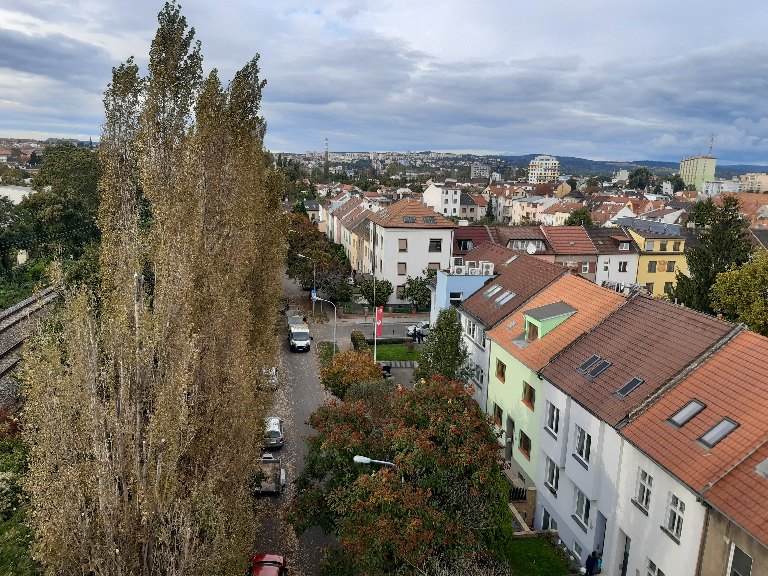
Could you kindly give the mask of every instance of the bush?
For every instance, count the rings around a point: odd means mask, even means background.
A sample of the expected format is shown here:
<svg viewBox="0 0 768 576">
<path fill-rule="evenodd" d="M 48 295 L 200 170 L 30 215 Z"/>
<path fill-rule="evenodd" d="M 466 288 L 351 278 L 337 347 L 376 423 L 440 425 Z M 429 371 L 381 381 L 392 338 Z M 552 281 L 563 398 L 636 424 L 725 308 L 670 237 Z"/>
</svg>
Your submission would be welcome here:
<svg viewBox="0 0 768 576">
<path fill-rule="evenodd" d="M 351 336 L 351 340 L 354 350 L 359 351 L 369 351 L 369 346 L 366 340 L 364 333 L 356 330 L 352 332 Z"/>
</svg>

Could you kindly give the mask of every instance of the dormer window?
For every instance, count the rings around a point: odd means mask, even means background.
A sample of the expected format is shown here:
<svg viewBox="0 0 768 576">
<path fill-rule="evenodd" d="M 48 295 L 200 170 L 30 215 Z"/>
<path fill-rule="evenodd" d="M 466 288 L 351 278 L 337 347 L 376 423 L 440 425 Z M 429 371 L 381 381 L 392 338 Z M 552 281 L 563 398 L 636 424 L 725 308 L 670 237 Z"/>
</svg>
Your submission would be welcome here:
<svg viewBox="0 0 768 576">
<path fill-rule="evenodd" d="M 619 245 L 618 249 L 621 251 L 628 251 L 630 248 L 630 243 L 628 242 L 620 242 Z"/>
<path fill-rule="evenodd" d="M 538 339 L 538 326 L 532 322 L 528 321 L 526 324 L 526 340 L 531 341 Z"/>
</svg>

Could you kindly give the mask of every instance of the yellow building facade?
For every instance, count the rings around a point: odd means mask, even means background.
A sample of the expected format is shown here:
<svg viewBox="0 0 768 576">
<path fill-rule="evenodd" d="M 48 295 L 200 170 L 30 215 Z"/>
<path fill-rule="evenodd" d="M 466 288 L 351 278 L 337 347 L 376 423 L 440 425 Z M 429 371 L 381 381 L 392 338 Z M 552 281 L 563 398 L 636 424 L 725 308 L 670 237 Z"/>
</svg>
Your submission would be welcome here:
<svg viewBox="0 0 768 576">
<path fill-rule="evenodd" d="M 628 231 L 639 248 L 639 255 L 636 284 L 645 286 L 648 292 L 656 296 L 664 296 L 676 285 L 676 275 L 678 271 L 684 274 L 688 274 L 687 262 L 684 254 L 685 246 L 685 238 L 681 235 L 673 235 L 644 231 L 638 231 L 627 227 Z"/>
</svg>

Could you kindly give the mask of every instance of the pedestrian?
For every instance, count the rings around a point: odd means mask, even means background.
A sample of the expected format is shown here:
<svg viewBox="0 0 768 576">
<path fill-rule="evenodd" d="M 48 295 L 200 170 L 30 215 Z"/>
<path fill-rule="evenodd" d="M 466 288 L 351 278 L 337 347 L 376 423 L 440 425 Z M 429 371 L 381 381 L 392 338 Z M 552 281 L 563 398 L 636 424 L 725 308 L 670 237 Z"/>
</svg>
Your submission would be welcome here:
<svg viewBox="0 0 768 576">
<path fill-rule="evenodd" d="M 417 340 L 420 345 L 423 341 L 424 336 L 422 331 L 420 330 L 422 329 L 418 329 L 417 332 Z"/>
<path fill-rule="evenodd" d="M 597 559 L 597 563 L 596 567 L 595 574 L 601 574 L 602 570 L 603 555 L 601 551 L 598 555 Z"/>
<path fill-rule="evenodd" d="M 587 559 L 585 565 L 586 570 L 585 575 L 588 576 L 593 576 L 597 567 L 598 560 L 596 551 L 592 551 L 591 555 Z"/>
</svg>

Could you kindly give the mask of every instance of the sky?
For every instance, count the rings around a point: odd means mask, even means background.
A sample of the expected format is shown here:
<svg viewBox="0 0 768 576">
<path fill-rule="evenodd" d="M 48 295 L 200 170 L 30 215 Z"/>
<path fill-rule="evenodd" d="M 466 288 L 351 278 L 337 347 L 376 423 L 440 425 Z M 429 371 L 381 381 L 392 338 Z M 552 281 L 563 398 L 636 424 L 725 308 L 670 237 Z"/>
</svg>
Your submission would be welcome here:
<svg viewBox="0 0 768 576">
<path fill-rule="evenodd" d="M 322 151 L 327 136 L 330 151 L 465 151 L 486 154 L 547 154 L 605 160 L 679 160 L 683 157 L 707 153 L 714 133 L 713 154 L 720 164 L 768 164 L 768 6 L 764 0 L 741 0 L 735 3 L 710 0 L 585 0 L 575 1 L 465 0 L 324 0 L 182 0 L 182 11 L 201 42 L 206 72 L 215 67 L 224 82 L 258 53 L 262 78 L 267 80 L 261 111 L 268 124 L 265 146 L 275 152 Z M 163 1 L 153 0 L 0 0 L 0 137 L 71 137 L 98 140 L 103 117 L 102 98 L 113 68 L 132 56 L 145 67 Z"/>
</svg>

